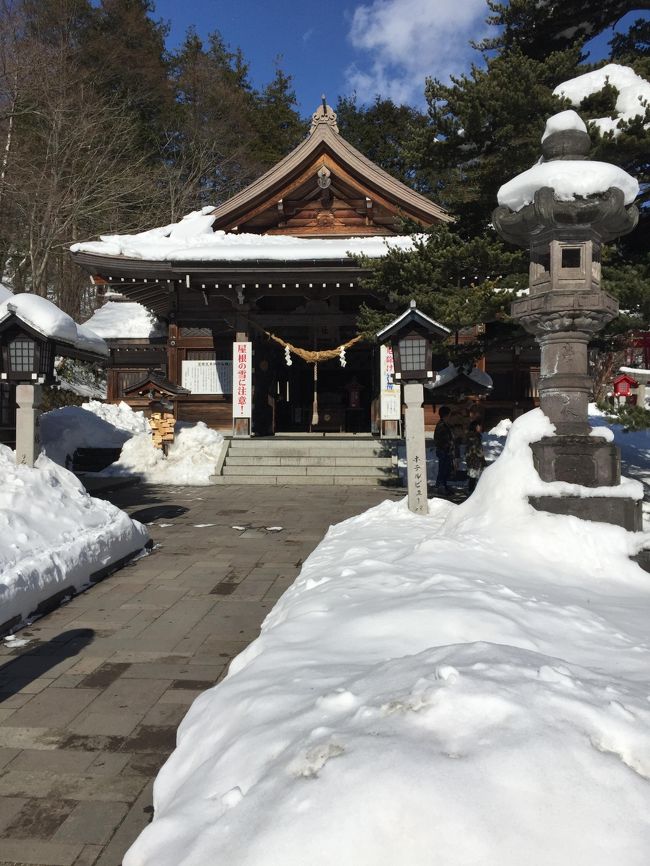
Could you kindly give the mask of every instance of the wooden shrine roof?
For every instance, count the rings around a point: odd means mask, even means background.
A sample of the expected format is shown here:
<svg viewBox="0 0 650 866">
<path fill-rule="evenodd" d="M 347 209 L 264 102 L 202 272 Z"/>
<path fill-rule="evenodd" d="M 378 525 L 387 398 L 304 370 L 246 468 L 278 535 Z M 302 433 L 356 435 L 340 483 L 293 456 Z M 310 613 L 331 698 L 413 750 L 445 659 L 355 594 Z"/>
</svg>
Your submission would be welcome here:
<svg viewBox="0 0 650 866">
<path fill-rule="evenodd" d="M 371 234 L 388 235 L 396 233 L 398 217 L 403 217 L 425 226 L 441 222 L 450 222 L 454 219 L 441 207 L 396 179 L 363 155 L 339 134 L 335 113 L 324 103 L 313 116 L 311 132 L 294 150 L 262 176 L 214 210 L 214 230 L 302 236 L 355 236 Z"/>
</svg>

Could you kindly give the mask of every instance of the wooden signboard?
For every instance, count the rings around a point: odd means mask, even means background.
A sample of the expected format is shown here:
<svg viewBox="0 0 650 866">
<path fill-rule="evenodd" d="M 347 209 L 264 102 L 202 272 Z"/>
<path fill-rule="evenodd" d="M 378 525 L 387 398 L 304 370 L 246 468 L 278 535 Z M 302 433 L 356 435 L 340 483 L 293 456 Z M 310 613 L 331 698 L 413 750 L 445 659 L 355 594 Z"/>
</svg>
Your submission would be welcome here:
<svg viewBox="0 0 650 866">
<path fill-rule="evenodd" d="M 233 362 L 229 360 L 183 360 L 182 365 L 182 386 L 187 389 L 193 394 L 215 394 L 220 395 L 233 393 Z"/>
<path fill-rule="evenodd" d="M 401 417 L 401 385 L 394 382 L 394 362 L 392 348 L 386 345 L 380 345 L 380 374 L 381 378 L 380 405 L 381 421 L 399 421 Z"/>
<path fill-rule="evenodd" d="M 252 344 L 248 342 L 235 341 L 233 345 L 233 419 L 250 418 L 252 413 Z"/>
</svg>

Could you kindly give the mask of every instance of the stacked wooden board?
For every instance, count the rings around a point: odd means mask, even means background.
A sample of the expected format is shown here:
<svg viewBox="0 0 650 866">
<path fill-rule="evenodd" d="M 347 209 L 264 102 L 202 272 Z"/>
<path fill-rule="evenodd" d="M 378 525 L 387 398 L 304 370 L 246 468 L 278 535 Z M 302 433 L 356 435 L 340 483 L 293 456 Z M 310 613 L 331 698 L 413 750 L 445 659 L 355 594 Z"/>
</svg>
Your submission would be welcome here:
<svg viewBox="0 0 650 866">
<path fill-rule="evenodd" d="M 166 445 L 174 441 L 174 433 L 175 419 L 173 414 L 165 412 L 163 413 L 155 412 L 150 415 L 149 421 L 152 431 L 153 440 L 154 446 L 160 449 L 164 449 Z"/>
</svg>

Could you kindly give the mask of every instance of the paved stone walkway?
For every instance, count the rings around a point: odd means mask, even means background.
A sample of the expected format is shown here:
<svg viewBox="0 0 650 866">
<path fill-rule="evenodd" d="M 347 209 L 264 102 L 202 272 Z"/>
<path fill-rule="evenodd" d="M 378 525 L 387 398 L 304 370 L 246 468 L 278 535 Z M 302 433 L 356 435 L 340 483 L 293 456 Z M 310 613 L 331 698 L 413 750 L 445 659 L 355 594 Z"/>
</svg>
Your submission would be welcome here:
<svg viewBox="0 0 650 866">
<path fill-rule="evenodd" d="M 366 487 L 248 487 L 163 488 L 140 485 L 107 496 L 149 526 L 157 549 L 17 634 L 30 643 L 15 650 L 0 644 L 0 866 L 27 864 L 42 866 L 119 866 L 126 850 L 152 816 L 151 782 L 175 744 L 175 730 L 196 695 L 222 678 L 230 660 L 256 636 L 264 616 L 295 578 L 303 560 L 319 542 L 328 526 L 402 492 Z M 281 532 L 266 532 L 268 526 L 284 526 Z"/>
</svg>

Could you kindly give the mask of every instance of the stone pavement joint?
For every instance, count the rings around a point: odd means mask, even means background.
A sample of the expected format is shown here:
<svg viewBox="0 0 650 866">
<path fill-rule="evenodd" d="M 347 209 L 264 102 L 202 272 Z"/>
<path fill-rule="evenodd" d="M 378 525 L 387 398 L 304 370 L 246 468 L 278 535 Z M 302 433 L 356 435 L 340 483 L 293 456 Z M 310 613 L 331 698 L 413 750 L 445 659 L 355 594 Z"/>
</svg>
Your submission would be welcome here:
<svg viewBox="0 0 650 866">
<path fill-rule="evenodd" d="M 104 495 L 138 519 L 148 521 L 155 552 L 132 563 L 20 632 L 31 643 L 17 650 L 0 645 L 0 866 L 119 866 L 128 847 L 152 818 L 152 781 L 174 746 L 177 727 L 193 700 L 225 676 L 230 661 L 257 636 L 262 620 L 299 573 L 300 567 L 331 525 L 401 493 L 374 487 L 238 487 L 174 488 L 134 485 Z M 265 526 L 282 526 L 282 532 L 265 532 Z"/>
</svg>

